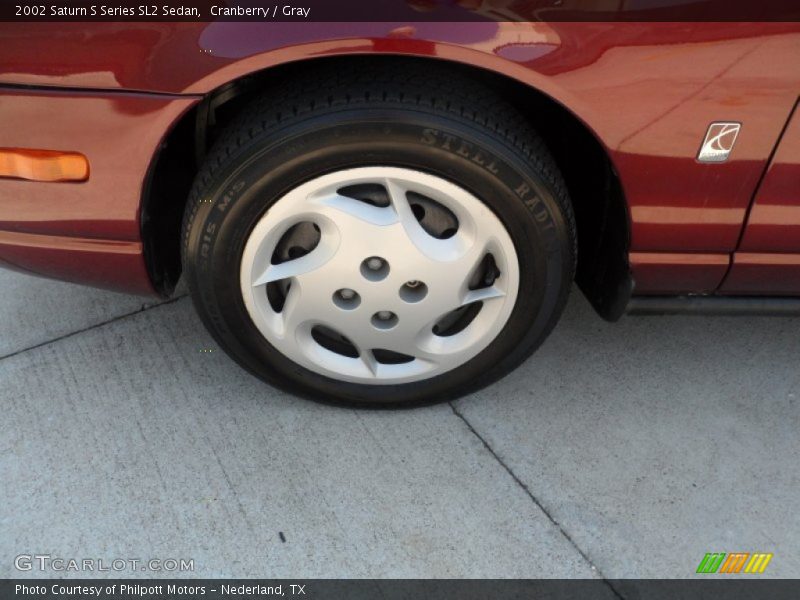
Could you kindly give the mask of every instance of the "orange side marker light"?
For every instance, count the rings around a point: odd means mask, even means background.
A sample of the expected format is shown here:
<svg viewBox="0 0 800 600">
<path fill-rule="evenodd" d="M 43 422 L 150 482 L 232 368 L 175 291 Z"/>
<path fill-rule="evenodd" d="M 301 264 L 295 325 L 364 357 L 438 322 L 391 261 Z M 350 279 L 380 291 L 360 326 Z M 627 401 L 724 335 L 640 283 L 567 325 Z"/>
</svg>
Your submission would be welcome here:
<svg viewBox="0 0 800 600">
<path fill-rule="evenodd" d="M 0 148 L 0 177 L 21 179 L 45 182 L 67 182 L 86 181 L 89 176 L 89 164 L 87 158 L 82 154 L 75 152 L 65 152 L 46 150 L 11 148 Z"/>
</svg>

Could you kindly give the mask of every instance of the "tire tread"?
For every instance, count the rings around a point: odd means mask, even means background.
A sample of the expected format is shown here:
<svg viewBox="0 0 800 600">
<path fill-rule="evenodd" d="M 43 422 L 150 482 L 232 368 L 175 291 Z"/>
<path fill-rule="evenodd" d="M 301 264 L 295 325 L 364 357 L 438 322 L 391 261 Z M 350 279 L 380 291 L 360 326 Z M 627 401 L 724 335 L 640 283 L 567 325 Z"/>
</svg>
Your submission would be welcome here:
<svg viewBox="0 0 800 600">
<path fill-rule="evenodd" d="M 577 259 L 577 227 L 566 185 L 544 141 L 534 130 L 528 120 L 501 97 L 483 85 L 465 78 L 455 77 L 441 65 L 429 65 L 424 69 L 413 67 L 397 72 L 388 72 L 385 66 L 368 62 L 359 68 L 331 69 L 320 65 L 279 90 L 271 90 L 259 96 L 240 112 L 213 145 L 197 175 L 189 197 L 182 225 L 184 258 L 187 253 L 189 232 L 206 193 L 220 170 L 251 144 L 290 121 L 307 118 L 336 109 L 352 109 L 360 105 L 378 103 L 414 107 L 448 115 L 494 133 L 525 160 L 549 184 L 564 215 L 572 245 L 571 274 L 573 278 Z M 320 90 L 329 90 L 322 104 L 318 100 Z"/>
</svg>

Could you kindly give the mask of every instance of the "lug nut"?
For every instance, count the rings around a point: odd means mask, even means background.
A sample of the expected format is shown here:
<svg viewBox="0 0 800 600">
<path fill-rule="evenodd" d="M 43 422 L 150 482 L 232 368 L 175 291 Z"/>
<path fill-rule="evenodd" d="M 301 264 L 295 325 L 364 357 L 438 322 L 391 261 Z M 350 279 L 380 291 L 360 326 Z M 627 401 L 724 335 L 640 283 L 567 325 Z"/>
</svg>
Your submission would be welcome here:
<svg viewBox="0 0 800 600">
<path fill-rule="evenodd" d="M 332 296 L 333 303 L 343 310 L 353 310 L 359 306 L 361 300 L 359 295 L 355 290 L 348 288 L 342 288 L 335 291 Z"/>
<path fill-rule="evenodd" d="M 396 314 L 390 311 L 385 310 L 374 313 L 371 319 L 371 322 L 374 327 L 380 330 L 388 330 L 394 328 L 398 323 L 398 318 Z"/>
<path fill-rule="evenodd" d="M 401 299 L 408 303 L 416 303 L 422 301 L 426 296 L 428 292 L 428 287 L 423 281 L 417 280 L 409 280 L 399 288 L 399 295 Z"/>
<path fill-rule="evenodd" d="M 374 282 L 380 281 L 384 279 L 388 276 L 390 268 L 389 264 L 384 258 L 377 256 L 366 257 L 361 263 L 360 270 L 362 275 L 367 279 Z"/>
</svg>

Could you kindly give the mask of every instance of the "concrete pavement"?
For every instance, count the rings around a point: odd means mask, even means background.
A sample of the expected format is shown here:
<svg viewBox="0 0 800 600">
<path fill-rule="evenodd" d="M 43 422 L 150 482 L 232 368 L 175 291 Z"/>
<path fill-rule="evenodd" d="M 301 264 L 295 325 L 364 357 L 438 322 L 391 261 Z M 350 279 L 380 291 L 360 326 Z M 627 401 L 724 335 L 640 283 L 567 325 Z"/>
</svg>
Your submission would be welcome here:
<svg viewBox="0 0 800 600">
<path fill-rule="evenodd" d="M 690 577 L 705 552 L 761 551 L 775 553 L 765 576 L 800 577 L 800 518 L 796 509 L 800 488 L 800 350 L 797 319 L 739 318 L 628 318 L 613 326 L 600 321 L 576 290 L 562 321 L 541 350 L 513 374 L 492 387 L 453 403 L 407 411 L 359 411 L 321 406 L 277 391 L 242 371 L 214 345 L 185 297 L 165 304 L 0 271 L 0 515 L 0 577 L 61 575 L 14 569 L 14 556 L 41 553 L 67 558 L 193 558 L 195 577 Z M 125 571 L 108 575 L 153 576 L 157 573 Z"/>
</svg>

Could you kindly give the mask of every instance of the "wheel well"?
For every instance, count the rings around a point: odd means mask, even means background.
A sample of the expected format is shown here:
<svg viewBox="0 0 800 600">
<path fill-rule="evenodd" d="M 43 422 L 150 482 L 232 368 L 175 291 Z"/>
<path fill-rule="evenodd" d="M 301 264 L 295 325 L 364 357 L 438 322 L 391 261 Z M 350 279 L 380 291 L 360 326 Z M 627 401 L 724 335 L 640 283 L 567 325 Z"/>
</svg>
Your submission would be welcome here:
<svg viewBox="0 0 800 600">
<path fill-rule="evenodd" d="M 627 260 L 629 239 L 627 208 L 619 179 L 604 148 L 589 129 L 565 107 L 542 93 L 506 76 L 468 65 L 452 63 L 453 74 L 482 82 L 501 95 L 524 115 L 544 139 L 565 179 L 576 216 L 578 232 L 578 264 L 576 282 L 601 316 L 614 321 L 621 316 L 632 289 Z M 365 57 L 347 56 L 314 59 L 275 67 L 242 77 L 210 93 L 200 104 L 184 115 L 167 135 L 151 167 L 143 197 L 141 219 L 146 263 L 155 287 L 163 294 L 171 293 L 180 274 L 180 247 L 182 214 L 192 183 L 207 150 L 224 128 L 253 96 L 269 86 L 285 85 L 314 62 L 325 61 L 335 68 L 345 61 L 363 61 Z M 432 59 L 394 56 L 370 56 L 369 61 L 386 61 L 387 68 L 400 69 L 407 65 Z"/>
</svg>

